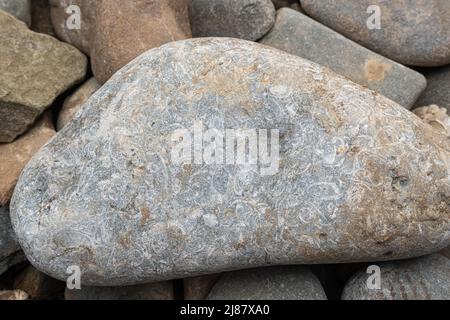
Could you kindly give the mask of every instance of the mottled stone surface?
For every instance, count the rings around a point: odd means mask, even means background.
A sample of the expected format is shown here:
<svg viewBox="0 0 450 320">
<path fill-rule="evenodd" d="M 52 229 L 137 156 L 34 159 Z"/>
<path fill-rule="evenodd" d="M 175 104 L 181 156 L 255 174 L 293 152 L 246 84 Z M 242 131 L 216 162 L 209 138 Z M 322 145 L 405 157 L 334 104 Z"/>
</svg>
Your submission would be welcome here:
<svg viewBox="0 0 450 320">
<path fill-rule="evenodd" d="M 222 276 L 212 290 L 208 297 L 208 300 L 326 300 L 327 298 L 320 282 L 312 272 L 306 267 L 293 266 L 291 267 L 276 267 L 245 270 L 227 273 Z"/>
<path fill-rule="evenodd" d="M 28 162 L 37 151 L 55 135 L 55 132 L 50 114 L 47 111 L 37 122 L 34 127 L 25 134 L 12 143 L 6 144 L 0 144 L 0 206 L 8 206 L 16 184 L 22 171 Z"/>
<path fill-rule="evenodd" d="M 347 0 L 343 1 L 329 0 L 300 0 L 302 7 L 310 16 L 340 33 L 366 47 L 402 64 L 427 67 L 445 65 L 450 63 L 450 1 L 446 0 Z M 380 29 L 370 30 L 367 26 L 368 19 L 371 23 L 374 11 L 366 12 L 371 5 L 377 5 L 380 9 Z"/>
<path fill-rule="evenodd" d="M 84 78 L 86 72 L 87 62 L 86 57 L 75 48 L 48 36 L 30 31 L 24 24 L 7 13 L 0 11 L 0 134 L 0 143 L 11 142 L 18 136 L 26 131 L 35 121 L 52 103 L 59 94 Z"/>
<path fill-rule="evenodd" d="M 271 29 L 275 21 L 275 8 L 271 0 L 191 0 L 189 7 L 190 18 L 193 37 L 230 37 L 248 40 L 255 41 L 261 38 Z"/>
<path fill-rule="evenodd" d="M 81 290 L 72 290 L 66 289 L 65 294 L 65 299 L 68 300 L 174 300 L 174 293 L 173 282 L 169 281 L 165 281 L 156 283 L 121 287 L 88 287 L 82 286 Z"/>
<path fill-rule="evenodd" d="M 0 0 L 0 10 L 3 10 L 13 15 L 13 16 L 29 25 L 31 24 L 31 13 L 30 0 Z"/>
<path fill-rule="evenodd" d="M 431 105 L 429 106 L 421 107 L 413 110 L 414 114 L 415 114 L 427 123 L 440 132 L 450 138 L 450 118 L 447 113 L 447 109 L 438 107 L 437 105 Z"/>
<path fill-rule="evenodd" d="M 63 294 L 66 283 L 52 278 L 39 271 L 31 266 L 29 266 L 19 273 L 14 282 L 14 289 L 23 291 L 27 293 L 30 300 L 31 299 L 41 300 L 48 299 L 55 299 Z"/>
<path fill-rule="evenodd" d="M 94 35 L 93 31 L 96 27 L 95 23 L 96 17 L 96 11 L 97 5 L 101 0 L 50 0 L 51 10 L 51 20 L 55 31 L 59 38 L 66 42 L 71 44 L 89 56 L 90 53 L 91 44 Z M 79 28 L 68 27 L 68 20 L 70 17 L 75 18 L 78 13 L 80 17 L 80 23 Z M 69 22 L 76 22 L 76 20 L 72 20 Z M 74 6 L 78 6 L 77 10 Z"/>
<path fill-rule="evenodd" d="M 367 280 L 370 275 L 364 270 L 358 273 L 347 283 L 342 296 L 343 300 L 450 300 L 450 260 L 442 255 L 437 254 L 417 259 L 379 264 L 381 271 L 381 290 L 370 290 L 367 286 Z"/>
<path fill-rule="evenodd" d="M 32 17 L 32 22 L 30 28 L 31 29 L 36 32 L 43 33 L 53 36 L 56 36 L 51 20 L 51 13 L 49 0 L 33 0 L 31 9 Z"/>
<path fill-rule="evenodd" d="M 212 288 L 220 277 L 220 274 L 212 274 L 208 275 L 183 279 L 184 287 L 184 300 L 203 300 L 207 297 L 210 292 Z"/>
<path fill-rule="evenodd" d="M 172 41 L 190 38 L 191 34 L 188 11 L 188 0 L 171 1 L 163 0 L 136 0 L 132 1 L 112 0 L 56 0 L 52 2 L 52 17 L 56 31 L 61 38 L 66 40 L 78 47 L 91 56 L 92 69 L 95 77 L 100 83 L 104 83 L 117 71 L 126 64 L 145 51 Z M 78 5 L 81 12 L 81 28 L 73 30 L 67 28 L 66 21 L 69 16 L 66 11 L 70 4 Z"/>
<path fill-rule="evenodd" d="M 443 251 L 440 252 L 440 253 L 447 257 L 449 260 L 450 258 L 450 247 L 445 248 Z"/>
<path fill-rule="evenodd" d="M 79 88 L 69 97 L 65 100 L 62 108 L 59 114 L 57 124 L 57 130 L 60 131 L 64 127 L 72 120 L 76 113 L 80 110 L 83 105 L 89 98 L 92 95 L 101 87 L 95 78 L 91 78 Z"/>
<path fill-rule="evenodd" d="M 425 75 L 428 83 L 427 87 L 418 100 L 416 104 L 417 107 L 426 106 L 426 105 L 435 104 L 445 108 L 450 112 L 450 66 L 446 67 L 438 68 L 425 72 Z"/>
<path fill-rule="evenodd" d="M 278 9 L 275 26 L 260 42 L 277 48 L 315 62 L 327 67 L 357 83 L 367 87 L 387 97 L 409 109 L 414 103 L 425 88 L 426 80 L 422 75 L 395 62 L 379 55 L 363 47 L 315 21 L 303 14 L 288 8 Z"/>
<path fill-rule="evenodd" d="M 403 107 L 314 63 L 256 43 L 226 38 L 207 38 L 175 42 L 147 52 L 121 70 L 90 99 L 76 118 L 34 157 L 22 174 L 11 202 L 12 220 L 20 242 L 31 263 L 40 270 L 58 279 L 65 279 L 67 266 L 80 265 L 85 285 L 106 286 L 128 285 L 189 277 L 240 269 L 278 264 L 327 263 L 385 260 L 418 256 L 449 246 L 449 204 L 450 190 L 448 160 L 449 140 Z M 280 130 L 273 131 L 272 166 L 261 156 L 258 165 L 244 165 L 228 160 L 229 165 L 188 161 L 180 165 L 172 155 L 178 145 L 173 135 L 183 128 L 189 133 L 200 120 L 204 128 Z M 276 150 L 277 140 L 279 147 L 279 159 Z"/>
<path fill-rule="evenodd" d="M 0 275 L 2 274 L 12 266 L 25 260 L 25 258 L 17 241 L 13 230 L 11 224 L 10 220 L 9 211 L 5 208 L 0 207 Z"/>
</svg>

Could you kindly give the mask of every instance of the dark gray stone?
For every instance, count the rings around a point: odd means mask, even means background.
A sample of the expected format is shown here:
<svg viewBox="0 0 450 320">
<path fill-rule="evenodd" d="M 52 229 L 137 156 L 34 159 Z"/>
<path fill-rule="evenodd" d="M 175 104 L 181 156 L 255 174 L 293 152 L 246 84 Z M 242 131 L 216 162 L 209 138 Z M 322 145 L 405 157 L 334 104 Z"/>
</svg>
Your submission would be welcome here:
<svg viewBox="0 0 450 320">
<path fill-rule="evenodd" d="M 17 18 L 18 19 L 24 22 L 29 26 L 31 23 L 31 11 L 30 0 L 0 0 L 0 9 L 5 11 L 11 14 Z"/>
<path fill-rule="evenodd" d="M 385 58 L 369 50 L 346 38 L 297 11 L 287 8 L 278 9 L 275 26 L 260 42 L 299 56 L 327 67 L 357 83 L 367 87 L 387 97 L 409 109 L 415 102 L 426 86 L 426 80 L 422 75 L 395 62 Z"/>
<path fill-rule="evenodd" d="M 342 1 L 330 0 L 300 0 L 302 7 L 310 16 L 340 33 L 368 48 L 402 64 L 427 67 L 445 65 L 450 63 L 450 21 L 449 17 L 450 7 L 450 1 L 446 0 L 349 0 Z M 380 9 L 380 29 L 369 29 L 367 25 L 368 20 L 373 16 L 373 11 L 367 12 L 370 5 L 377 5 Z"/>
<path fill-rule="evenodd" d="M 368 261 L 396 259 L 422 255 L 439 250 L 449 245 L 449 207 L 450 187 L 448 171 L 449 140 L 403 107 L 314 63 L 253 42 L 226 38 L 202 38 L 171 43 L 145 53 L 121 70 L 91 97 L 74 119 L 34 156 L 21 175 L 11 202 L 11 217 L 21 245 L 33 265 L 53 277 L 64 280 L 68 266 L 77 265 L 82 269 L 82 284 L 96 286 L 115 286 L 154 282 L 270 265 Z M 273 133 L 271 165 L 260 157 L 258 165 L 245 165 L 230 161 L 225 164 L 188 160 L 180 165 L 172 155 L 180 141 L 173 136 L 177 129 L 186 129 L 185 142 L 199 120 L 205 128 L 226 129 L 256 129 L 279 130 L 279 134 Z M 204 151 L 212 146 L 207 139 Z"/>
<path fill-rule="evenodd" d="M 428 83 L 427 87 L 416 103 L 416 107 L 428 106 L 429 105 L 434 104 L 447 109 L 450 115 L 450 66 L 445 67 L 433 69 L 431 71 L 425 72 L 425 75 Z"/>
<path fill-rule="evenodd" d="M 306 267 L 293 266 L 291 267 L 275 267 L 245 270 L 227 273 L 222 276 L 212 290 L 207 299 L 210 300 L 328 300 L 320 282 L 312 272 Z"/>
<path fill-rule="evenodd" d="M 272 0 L 191 0 L 189 10 L 193 37 L 231 37 L 254 41 L 259 39 L 265 35 L 273 25 L 275 21 L 275 9 Z"/>
<path fill-rule="evenodd" d="M 380 264 L 381 274 L 381 285 L 379 290 L 375 289 L 369 289 L 367 285 L 367 281 L 371 274 L 366 273 L 366 270 L 362 270 L 350 279 L 345 288 L 342 296 L 343 300 L 450 300 L 450 260 L 444 256 L 437 254 L 421 258 L 403 261 L 398 261 Z"/>
<path fill-rule="evenodd" d="M 79 290 L 72 290 L 66 289 L 65 294 L 65 299 L 68 300 L 174 300 L 174 291 L 173 282 L 169 281 L 155 283 L 130 286 L 116 287 L 88 287 L 84 286 Z"/>
<path fill-rule="evenodd" d="M 6 271 L 12 266 L 25 260 L 25 258 L 17 241 L 13 230 L 11 225 L 9 213 L 7 209 L 0 207 L 0 275 Z"/>
</svg>

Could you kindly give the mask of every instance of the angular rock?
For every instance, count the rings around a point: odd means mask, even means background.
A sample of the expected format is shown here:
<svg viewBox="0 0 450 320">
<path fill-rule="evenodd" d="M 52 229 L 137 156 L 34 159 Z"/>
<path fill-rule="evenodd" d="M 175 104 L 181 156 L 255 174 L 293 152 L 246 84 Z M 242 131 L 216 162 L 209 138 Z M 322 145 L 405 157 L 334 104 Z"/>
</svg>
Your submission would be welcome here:
<svg viewBox="0 0 450 320">
<path fill-rule="evenodd" d="M 0 300 L 26 300 L 28 299 L 28 295 L 26 292 L 19 290 L 8 291 L 10 290 L 6 291 L 0 291 Z"/>
<path fill-rule="evenodd" d="M 432 69 L 432 71 L 425 72 L 425 74 L 428 84 L 426 89 L 416 102 L 416 106 L 419 107 L 434 104 L 438 105 L 445 108 L 450 112 L 450 66 L 447 67 Z"/>
<path fill-rule="evenodd" d="M 426 86 L 426 80 L 422 75 L 395 62 L 385 58 L 363 47 L 315 21 L 303 14 L 288 8 L 283 8 L 277 11 L 276 24 L 272 29 L 260 42 L 299 56 L 327 67 L 357 83 L 367 87 L 410 109 Z"/>
<path fill-rule="evenodd" d="M 18 136 L 26 131 L 35 121 L 52 103 L 59 94 L 84 78 L 86 72 L 87 62 L 86 57 L 74 47 L 56 40 L 48 36 L 30 31 L 24 24 L 7 13 L 0 11 L 0 57 L 0 143 L 11 142 Z"/>
<path fill-rule="evenodd" d="M 155 283 L 121 287 L 82 287 L 81 290 L 72 290 L 66 289 L 65 296 L 66 300 L 174 300 L 174 292 L 173 283 L 169 281 Z"/>
<path fill-rule="evenodd" d="M 32 0 L 32 6 L 31 10 L 32 16 L 31 30 L 36 31 L 34 32 L 44 33 L 52 36 L 56 36 L 52 25 L 50 11 L 50 5 L 49 0 Z"/>
<path fill-rule="evenodd" d="M 73 44 L 91 56 L 92 67 L 95 78 L 102 84 L 108 80 L 112 75 L 126 64 L 145 51 L 172 41 L 190 38 L 191 32 L 189 23 L 188 6 L 187 0 L 170 1 L 164 0 L 137 0 L 133 1 L 111 0 L 53 0 L 52 18 L 57 34 L 63 39 Z M 66 21 L 69 16 L 66 12 L 70 5 L 78 5 L 81 13 L 81 29 L 68 30 Z"/>
<path fill-rule="evenodd" d="M 27 266 L 16 278 L 14 284 L 14 289 L 23 291 L 28 294 L 29 299 L 41 300 L 50 299 L 55 299 L 59 297 L 64 291 L 66 284 L 67 283 L 59 281 L 48 276 L 31 266 Z"/>
<path fill-rule="evenodd" d="M 429 106 L 421 107 L 413 110 L 414 114 L 415 114 L 427 123 L 440 132 L 450 138 L 450 118 L 447 113 L 447 109 L 438 107 L 437 105 L 431 105 Z"/>
<path fill-rule="evenodd" d="M 6 271 L 12 266 L 25 260 L 25 258 L 17 241 L 13 230 L 11 224 L 10 220 L 9 211 L 5 208 L 0 207 L 0 275 Z"/>
<path fill-rule="evenodd" d="M 22 174 L 11 202 L 11 217 L 21 245 L 33 265 L 53 277 L 64 280 L 68 266 L 79 265 L 83 274 L 82 284 L 96 286 L 116 286 L 162 281 L 269 265 L 354 262 L 399 259 L 435 252 L 450 245 L 449 230 L 450 225 L 449 140 L 403 107 L 312 62 L 256 43 L 226 38 L 202 38 L 171 43 L 147 52 L 121 70 L 88 101 L 79 115 L 34 157 Z M 218 146 L 221 132 L 228 130 L 227 162 L 219 157 L 220 149 L 211 147 L 211 131 L 206 132 L 204 159 L 196 142 L 195 160 L 188 150 L 195 127 L 195 141 L 206 128 L 216 129 Z M 233 133 L 241 140 L 259 129 L 261 155 L 257 165 L 249 165 L 245 149 L 233 157 Z M 271 157 L 264 153 L 269 140 Z M 210 158 L 212 148 L 217 151 L 215 160 Z"/>
<path fill-rule="evenodd" d="M 92 95 L 101 87 L 95 78 L 92 78 L 85 83 L 74 93 L 69 97 L 65 100 L 62 108 L 59 114 L 57 124 L 57 131 L 59 131 L 69 123 L 74 117 L 76 113 L 80 110 L 83 105 L 89 98 Z"/>
<path fill-rule="evenodd" d="M 213 288 L 207 299 L 210 300 L 328 300 L 320 282 L 312 272 L 306 267 L 293 266 L 289 267 L 276 267 L 246 270 L 231 272 L 224 274 Z"/>
<path fill-rule="evenodd" d="M 17 18 L 18 19 L 24 22 L 29 26 L 31 23 L 31 11 L 30 0 L 0 0 L 0 10 L 3 10 L 11 14 Z"/>
<path fill-rule="evenodd" d="M 220 277 L 220 274 L 212 274 L 208 275 L 183 279 L 184 285 L 184 300 L 202 300 L 206 299 L 212 288 Z"/>
<path fill-rule="evenodd" d="M 275 8 L 271 0 L 242 0 L 238 1 L 232 0 L 191 0 L 189 7 L 190 18 L 193 37 L 230 37 L 248 40 L 255 41 L 263 37 L 272 27 L 275 21 Z"/>
<path fill-rule="evenodd" d="M 56 133 L 54 129 L 50 113 L 47 112 L 40 118 L 33 128 L 14 142 L 7 144 L 0 144 L 0 206 L 8 206 L 16 184 L 22 171 L 28 162 L 40 148 L 52 138 Z"/>
<path fill-rule="evenodd" d="M 364 270 L 356 274 L 347 284 L 344 290 L 342 300 L 448 300 L 450 297 L 450 259 L 438 254 L 417 259 L 380 264 L 381 274 L 381 285 L 379 290 L 375 289 L 369 289 L 367 285 L 369 275 Z"/>
<path fill-rule="evenodd" d="M 348 0 L 344 1 L 326 0 L 300 0 L 302 7 L 310 16 L 340 33 L 368 48 L 402 64 L 427 67 L 445 65 L 450 63 L 450 20 L 447 15 L 450 10 L 450 0 L 398 0 L 394 1 L 378 0 Z M 368 12 L 374 4 L 380 8 L 380 29 L 369 29 L 368 24 L 373 25 L 374 10 Z"/>
</svg>

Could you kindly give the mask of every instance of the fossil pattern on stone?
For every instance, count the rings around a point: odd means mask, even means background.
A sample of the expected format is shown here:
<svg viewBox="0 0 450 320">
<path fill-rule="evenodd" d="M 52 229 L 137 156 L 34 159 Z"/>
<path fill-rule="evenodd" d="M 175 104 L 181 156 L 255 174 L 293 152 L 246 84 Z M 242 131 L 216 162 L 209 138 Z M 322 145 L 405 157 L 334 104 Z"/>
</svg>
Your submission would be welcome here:
<svg viewBox="0 0 450 320">
<path fill-rule="evenodd" d="M 450 244 L 450 224 L 449 141 L 403 107 L 314 63 L 259 44 L 229 38 L 205 38 L 175 42 L 147 52 L 128 64 L 89 99 L 82 112 L 32 159 L 19 180 L 11 204 L 12 222 L 20 243 L 31 263 L 40 270 L 56 278 L 65 279 L 68 266 L 79 265 L 82 271 L 82 284 L 97 286 L 131 285 L 269 265 L 387 260 L 417 256 L 440 250 Z M 173 164 L 170 157 L 174 130 L 191 127 L 195 121 L 202 121 L 206 127 L 221 129 L 251 128 L 280 130 L 280 148 L 279 171 L 273 175 L 262 176 L 257 166 Z"/>
</svg>

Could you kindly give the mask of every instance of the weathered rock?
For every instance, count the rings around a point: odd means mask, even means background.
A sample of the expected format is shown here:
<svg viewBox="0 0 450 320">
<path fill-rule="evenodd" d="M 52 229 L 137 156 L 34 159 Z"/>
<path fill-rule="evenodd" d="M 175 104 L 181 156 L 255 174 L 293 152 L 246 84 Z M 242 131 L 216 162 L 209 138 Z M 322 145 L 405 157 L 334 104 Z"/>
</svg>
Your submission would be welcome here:
<svg viewBox="0 0 450 320">
<path fill-rule="evenodd" d="M 50 11 L 50 5 L 49 0 L 33 0 L 31 9 L 32 17 L 31 30 L 36 31 L 34 32 L 44 33 L 52 36 L 56 36 L 52 25 Z"/>
<path fill-rule="evenodd" d="M 413 112 L 419 117 L 434 128 L 442 133 L 448 137 L 450 137 L 450 118 L 447 113 L 447 109 L 438 107 L 437 105 L 431 105 L 429 106 L 421 107 L 414 110 Z"/>
<path fill-rule="evenodd" d="M 443 251 L 440 252 L 440 253 L 450 259 L 450 247 L 445 248 Z"/>
<path fill-rule="evenodd" d="M 300 0 L 302 7 L 310 16 L 347 37 L 384 56 L 403 64 L 428 67 L 450 64 L 450 20 L 447 15 L 450 10 L 450 0 L 399 0 L 395 1 L 377 0 L 348 0 L 344 1 L 326 0 Z M 372 23 L 375 12 L 370 10 L 373 5 L 380 7 L 380 29 L 369 29 L 368 24 Z"/>
<path fill-rule="evenodd" d="M 271 0 L 191 0 L 189 7 L 190 18 L 193 37 L 230 37 L 254 41 L 258 40 L 266 34 L 272 27 L 275 21 L 275 8 Z"/>
<path fill-rule="evenodd" d="M 13 230 L 11 224 L 10 220 L 9 211 L 5 208 L 0 207 L 0 275 L 2 274 L 12 266 L 25 260 L 25 258 L 17 241 Z"/>
<path fill-rule="evenodd" d="M 32 24 L 31 23 L 31 15 L 30 0 L 0 0 L 0 10 L 3 10 L 11 14 L 28 25 Z"/>
<path fill-rule="evenodd" d="M 202 300 L 206 299 L 212 288 L 220 277 L 220 274 L 212 274 L 208 275 L 183 279 L 184 285 L 184 300 Z"/>
<path fill-rule="evenodd" d="M 174 300 L 174 292 L 173 283 L 170 281 L 165 281 L 156 283 L 121 287 L 82 287 L 81 290 L 72 290 L 66 289 L 65 296 L 66 300 Z"/>
<path fill-rule="evenodd" d="M 0 300 L 26 300 L 28 299 L 28 295 L 27 293 L 20 290 L 15 290 L 11 291 L 7 290 L 9 291 L 0 291 Z"/>
<path fill-rule="evenodd" d="M 48 276 L 31 266 L 27 266 L 16 278 L 14 284 L 14 289 L 23 291 L 27 293 L 29 299 L 43 300 L 46 299 L 55 299 L 59 297 L 64 291 L 66 284 L 67 283 L 59 281 Z"/>
<path fill-rule="evenodd" d="M 58 41 L 48 36 L 30 31 L 24 24 L 7 13 L 0 11 L 0 62 L 0 143 L 11 142 L 18 136 L 26 131 L 35 121 L 52 103 L 58 95 L 84 78 L 86 72 L 87 61 L 85 56 L 72 46 Z"/>
<path fill-rule="evenodd" d="M 39 149 L 53 137 L 56 133 L 53 126 L 51 115 L 47 112 L 40 118 L 33 128 L 14 142 L 7 144 L 0 144 L 0 206 L 8 206 L 16 184 L 22 171 L 28 162 Z"/>
<path fill-rule="evenodd" d="M 91 42 L 93 42 L 94 31 L 96 27 L 96 11 L 97 5 L 101 0 L 91 1 L 93 0 L 50 0 L 51 10 L 51 20 L 55 31 L 59 38 L 66 42 L 71 44 L 86 54 L 90 55 Z"/>
<path fill-rule="evenodd" d="M 210 300 L 328 300 L 320 282 L 312 272 L 306 267 L 293 266 L 291 267 L 276 267 L 246 270 L 231 272 L 224 274 L 213 288 L 207 299 Z"/>
<path fill-rule="evenodd" d="M 355 275 L 347 284 L 343 293 L 343 300 L 448 300 L 450 297 L 450 259 L 437 254 L 417 259 L 384 263 L 380 264 L 381 274 L 381 285 L 379 290 L 375 289 L 369 289 L 367 282 L 370 275 L 363 270 Z"/>
<path fill-rule="evenodd" d="M 59 131 L 69 123 L 74 117 L 76 113 L 80 110 L 83 105 L 89 98 L 92 95 L 101 87 L 95 78 L 92 78 L 84 84 L 74 93 L 69 97 L 65 100 L 62 108 L 59 114 L 57 124 L 57 130 Z"/>
<path fill-rule="evenodd" d="M 438 105 L 445 108 L 450 112 L 450 66 L 446 67 L 433 69 L 425 73 L 428 84 L 427 88 L 419 98 L 415 106 L 419 107 L 434 104 Z"/>
<path fill-rule="evenodd" d="M 147 52 L 121 70 L 90 99 L 76 118 L 34 157 L 22 174 L 11 202 L 11 217 L 21 245 L 33 265 L 54 278 L 65 279 L 67 266 L 78 265 L 82 269 L 84 285 L 113 286 L 153 282 L 269 265 L 387 260 L 417 256 L 437 251 L 449 245 L 449 140 L 410 112 L 390 100 L 314 63 L 256 43 L 226 38 L 203 38 L 175 42 Z M 197 139 L 202 128 L 233 129 L 227 140 L 233 142 L 233 131 L 243 147 L 243 134 L 239 128 L 273 130 L 270 139 L 270 157 L 262 151 L 257 166 L 232 159 L 234 147 L 228 147 L 227 165 L 218 155 L 212 165 L 209 152 L 212 147 L 206 136 L 204 159 L 197 145 L 195 162 L 189 156 L 189 137 L 194 125 Z M 260 131 L 260 150 L 266 149 L 264 131 Z M 187 154 L 180 162 L 176 153 L 184 147 Z M 176 136 L 184 128 L 182 140 L 188 145 L 183 146 Z"/>
<path fill-rule="evenodd" d="M 328 67 L 340 74 L 387 97 L 409 109 L 417 99 L 426 86 L 426 80 L 422 75 L 395 62 L 385 58 L 369 50 L 346 38 L 297 11 L 287 8 L 278 9 L 275 26 L 260 42 L 299 56 Z"/>
<path fill-rule="evenodd" d="M 53 0 L 52 17 L 56 31 L 61 38 L 73 44 L 91 56 L 92 67 L 95 77 L 100 83 L 104 83 L 119 69 L 139 55 L 147 50 L 172 41 L 190 38 L 191 32 L 189 23 L 188 6 L 187 0 L 170 1 L 164 0 L 136 0 L 132 1 L 112 0 Z M 78 5 L 81 13 L 81 28 L 73 30 L 67 28 L 66 20 L 70 15 L 65 12 L 70 5 Z"/>
</svg>

